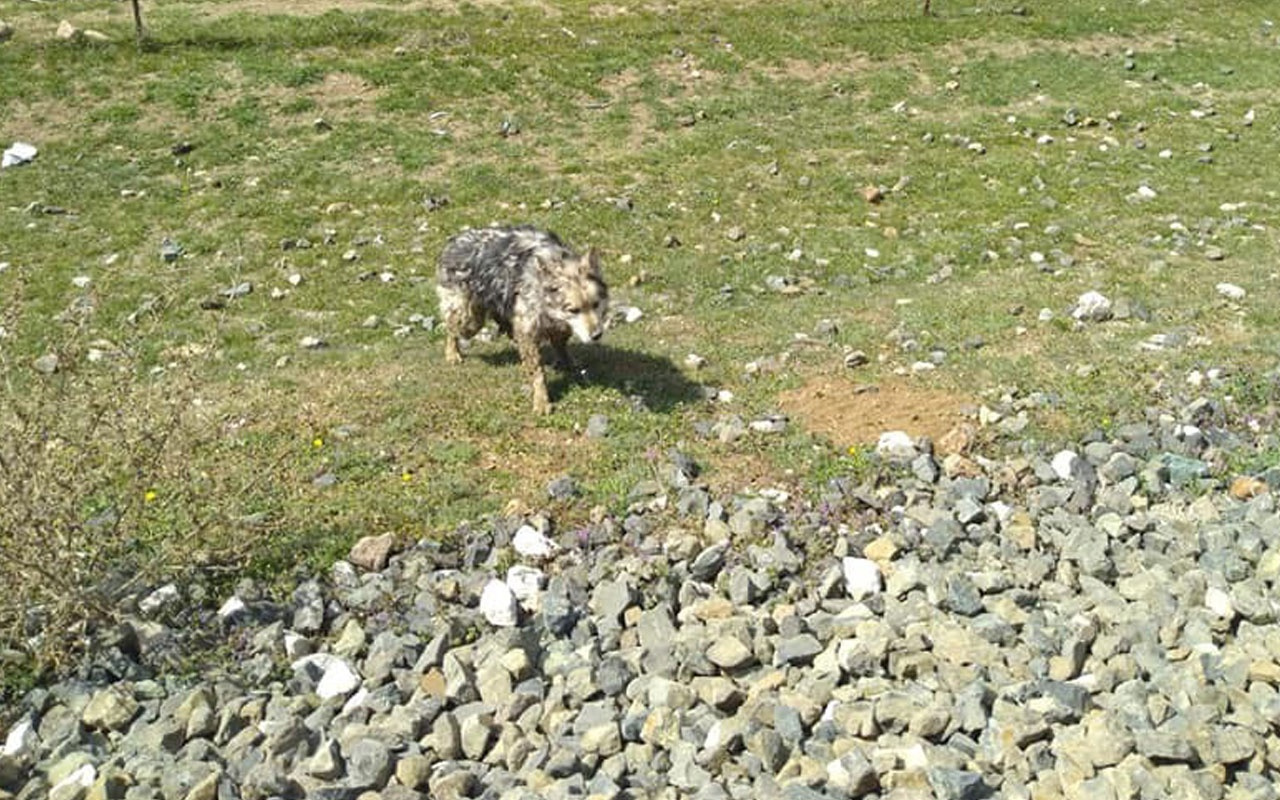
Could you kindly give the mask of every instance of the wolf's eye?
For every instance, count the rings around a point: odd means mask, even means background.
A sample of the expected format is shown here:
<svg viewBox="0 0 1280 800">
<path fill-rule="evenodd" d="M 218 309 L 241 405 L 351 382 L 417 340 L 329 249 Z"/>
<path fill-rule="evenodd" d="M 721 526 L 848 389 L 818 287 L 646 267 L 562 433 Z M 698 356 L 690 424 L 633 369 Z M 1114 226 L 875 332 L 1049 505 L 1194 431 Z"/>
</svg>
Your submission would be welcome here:
<svg viewBox="0 0 1280 800">
<path fill-rule="evenodd" d="M 573 306 L 575 307 L 570 307 L 566 309 L 567 313 L 572 314 L 577 314 L 581 312 L 582 308 L 578 306 Z"/>
</svg>

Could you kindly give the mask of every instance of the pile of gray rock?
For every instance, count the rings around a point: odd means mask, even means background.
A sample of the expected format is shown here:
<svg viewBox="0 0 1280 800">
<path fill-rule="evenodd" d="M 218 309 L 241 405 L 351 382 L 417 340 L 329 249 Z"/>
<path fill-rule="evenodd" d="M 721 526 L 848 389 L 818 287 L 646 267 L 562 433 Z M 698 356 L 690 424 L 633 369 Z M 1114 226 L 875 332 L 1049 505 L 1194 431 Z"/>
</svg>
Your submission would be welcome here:
<svg viewBox="0 0 1280 800">
<path fill-rule="evenodd" d="M 0 754 L 0 798 L 218 800 L 237 798 L 617 799 L 1026 798 L 1275 798 L 1280 777 L 1280 515 L 1274 507 L 1280 469 L 1236 478 L 1224 466 L 1260 440 L 1221 428 L 1214 405 L 1205 401 L 1052 452 L 1009 455 L 933 454 L 928 442 L 895 440 L 874 478 L 858 484 L 837 479 L 810 497 L 769 489 L 715 497 L 684 454 L 670 453 L 665 479 L 635 486 L 627 512 L 561 532 L 545 517 L 485 520 L 462 529 L 451 543 L 420 542 L 395 554 L 392 538 L 367 541 L 325 575 L 302 579 L 288 598 L 269 598 L 247 581 L 210 617 L 219 668 L 197 676 L 155 667 L 181 649 L 186 588 L 166 587 L 136 599 L 119 631 L 75 679 L 33 691 L 17 705 Z"/>
</svg>

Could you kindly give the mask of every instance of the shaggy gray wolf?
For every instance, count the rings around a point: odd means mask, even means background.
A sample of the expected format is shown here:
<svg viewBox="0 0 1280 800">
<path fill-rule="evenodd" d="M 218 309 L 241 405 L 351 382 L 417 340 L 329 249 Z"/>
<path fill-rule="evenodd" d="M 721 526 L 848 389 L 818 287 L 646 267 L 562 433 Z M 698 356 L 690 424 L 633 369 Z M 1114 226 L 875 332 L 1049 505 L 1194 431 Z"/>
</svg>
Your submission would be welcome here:
<svg viewBox="0 0 1280 800">
<path fill-rule="evenodd" d="M 531 382 L 533 411 L 542 415 L 551 411 L 539 346 L 550 343 L 562 369 L 572 367 L 566 345 L 572 334 L 585 343 L 600 340 L 608 307 L 608 290 L 602 276 L 597 252 L 590 248 L 584 256 L 577 255 L 553 233 L 527 226 L 468 229 L 449 240 L 440 257 L 437 276 L 437 291 L 445 332 L 445 361 L 460 363 L 459 339 L 474 336 L 490 318 L 515 342 L 526 377 Z"/>
</svg>

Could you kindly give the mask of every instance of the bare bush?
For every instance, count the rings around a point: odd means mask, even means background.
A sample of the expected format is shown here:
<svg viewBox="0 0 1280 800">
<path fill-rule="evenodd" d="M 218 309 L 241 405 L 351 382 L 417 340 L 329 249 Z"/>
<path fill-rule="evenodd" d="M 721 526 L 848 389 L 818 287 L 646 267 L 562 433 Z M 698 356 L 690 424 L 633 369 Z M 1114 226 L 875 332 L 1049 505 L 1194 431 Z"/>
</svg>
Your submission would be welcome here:
<svg viewBox="0 0 1280 800">
<path fill-rule="evenodd" d="M 120 598 L 159 582 L 237 560 L 233 538 L 210 534 L 236 507 L 237 490 L 197 469 L 190 454 L 210 437 L 211 424 L 199 418 L 195 368 L 177 366 L 140 373 L 136 359 L 125 347 L 86 344 L 83 323 L 58 330 L 62 343 L 48 352 L 42 371 L 15 354 L 18 323 L 10 321 L 0 342 L 0 567 L 0 644 L 10 661 L 55 668 L 81 650 L 97 627 L 117 616 Z"/>
</svg>

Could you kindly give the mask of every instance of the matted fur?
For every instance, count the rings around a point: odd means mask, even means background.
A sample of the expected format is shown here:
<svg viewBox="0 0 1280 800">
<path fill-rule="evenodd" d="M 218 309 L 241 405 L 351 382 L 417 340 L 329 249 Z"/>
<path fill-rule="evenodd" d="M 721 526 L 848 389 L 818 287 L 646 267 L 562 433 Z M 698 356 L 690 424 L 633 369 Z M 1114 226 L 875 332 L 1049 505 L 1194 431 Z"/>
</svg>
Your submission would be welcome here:
<svg viewBox="0 0 1280 800">
<path fill-rule="evenodd" d="M 554 234 L 528 226 L 469 229 L 450 239 L 439 258 L 437 288 L 445 331 L 445 360 L 453 364 L 461 361 L 459 339 L 473 337 L 490 318 L 516 342 L 524 370 L 531 381 L 534 413 L 548 414 L 550 407 L 540 353 L 543 342 L 553 346 L 560 366 L 571 366 L 566 344 L 574 334 L 583 342 L 597 341 L 603 333 L 609 295 L 595 250 L 589 250 L 585 256 L 578 256 Z"/>
</svg>

